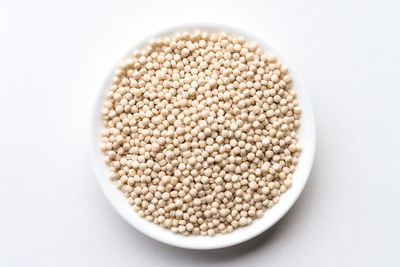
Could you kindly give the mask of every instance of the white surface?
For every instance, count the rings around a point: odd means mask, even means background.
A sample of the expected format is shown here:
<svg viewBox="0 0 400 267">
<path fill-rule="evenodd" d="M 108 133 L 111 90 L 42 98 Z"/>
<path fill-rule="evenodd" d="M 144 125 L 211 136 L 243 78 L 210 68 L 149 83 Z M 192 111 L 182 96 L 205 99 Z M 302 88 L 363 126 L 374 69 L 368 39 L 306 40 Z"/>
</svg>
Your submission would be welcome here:
<svg viewBox="0 0 400 267">
<path fill-rule="evenodd" d="M 0 266 L 149 266 L 399 266 L 400 230 L 400 179 L 400 99 L 399 51 L 400 5 L 398 1 L 308 1 L 251 1 L 228 1 L 210 5 L 210 1 L 166 1 L 155 3 L 148 1 L 134 2 L 102 1 L 3 1 L 0 5 L 0 103 L 1 137 L 0 141 L 2 174 L 0 181 Z M 89 115 L 95 95 L 115 61 L 139 38 L 168 25 L 197 21 L 221 22 L 247 30 L 262 38 L 268 38 L 286 54 L 310 88 L 316 117 L 318 142 L 315 164 L 307 187 L 294 207 L 277 225 L 259 237 L 236 247 L 210 252 L 201 252 L 174 248 L 152 240 L 133 229 L 120 218 L 107 202 L 95 180 L 89 161 L 87 146 Z"/>
<path fill-rule="evenodd" d="M 293 80 L 291 85 L 296 88 L 297 98 L 302 109 L 302 113 L 300 118 L 301 126 L 297 131 L 299 143 L 303 148 L 293 178 L 293 183 L 289 190 L 281 196 L 280 201 L 261 218 L 257 219 L 249 227 L 240 227 L 228 235 L 218 234 L 214 237 L 204 236 L 186 236 L 174 234 L 169 230 L 148 222 L 132 211 L 132 206 L 128 204 L 125 196 L 109 178 L 108 166 L 104 161 L 104 155 L 99 146 L 101 142 L 101 133 L 104 128 L 101 112 L 107 93 L 110 89 L 113 70 L 109 76 L 109 80 L 104 83 L 94 106 L 94 116 L 91 123 L 91 132 L 90 149 L 93 168 L 99 183 L 110 203 L 121 216 L 130 224 L 143 233 L 159 241 L 182 248 L 193 249 L 214 249 L 227 247 L 241 243 L 254 237 L 268 229 L 286 214 L 298 198 L 304 187 L 309 177 L 315 153 L 316 135 L 315 119 L 308 90 L 304 85 L 295 69 L 291 66 L 289 60 L 266 40 L 261 40 L 249 33 L 226 25 L 195 24 L 169 28 L 165 31 L 152 33 L 147 39 L 141 40 L 132 45 L 129 52 L 119 60 L 126 59 L 133 51 L 140 49 L 148 43 L 150 39 L 155 39 L 164 37 L 180 31 L 185 31 L 205 30 L 209 32 L 216 32 L 225 31 L 229 34 L 247 39 L 255 42 L 265 51 L 274 55 L 290 70 L 290 74 Z"/>
</svg>

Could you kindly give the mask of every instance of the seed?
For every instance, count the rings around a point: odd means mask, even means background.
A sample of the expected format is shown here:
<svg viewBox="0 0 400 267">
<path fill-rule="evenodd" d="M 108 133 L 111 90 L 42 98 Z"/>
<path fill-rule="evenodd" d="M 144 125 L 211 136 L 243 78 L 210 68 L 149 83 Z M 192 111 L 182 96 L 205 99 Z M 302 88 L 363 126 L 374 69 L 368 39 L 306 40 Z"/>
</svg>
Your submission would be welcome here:
<svg viewBox="0 0 400 267">
<path fill-rule="evenodd" d="M 184 32 L 154 40 L 149 47 L 135 52 L 131 58 L 123 62 L 114 77 L 101 112 L 104 128 L 100 145 L 109 168 L 109 177 L 128 198 L 128 202 L 140 216 L 182 235 L 213 235 L 231 233 L 235 228 L 248 225 L 255 219 L 262 217 L 265 210 L 278 202 L 282 193 L 290 189 L 301 149 L 295 132 L 300 126 L 301 109 L 298 105 L 288 69 L 270 55 L 265 54 L 253 43 L 225 33 L 196 32 Z"/>
</svg>

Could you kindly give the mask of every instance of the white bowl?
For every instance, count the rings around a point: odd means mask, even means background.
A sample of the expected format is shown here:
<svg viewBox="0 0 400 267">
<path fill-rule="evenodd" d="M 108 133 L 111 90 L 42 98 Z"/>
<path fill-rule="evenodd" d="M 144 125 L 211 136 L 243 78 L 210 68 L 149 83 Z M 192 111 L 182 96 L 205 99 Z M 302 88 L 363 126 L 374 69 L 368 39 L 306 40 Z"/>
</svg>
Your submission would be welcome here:
<svg viewBox="0 0 400 267">
<path fill-rule="evenodd" d="M 284 56 L 268 42 L 261 40 L 246 32 L 229 27 L 220 25 L 200 25 L 195 25 L 174 27 L 167 30 L 154 34 L 147 39 L 137 43 L 130 52 L 122 58 L 127 58 L 133 50 L 143 47 L 150 39 L 167 35 L 177 31 L 191 30 L 223 31 L 255 41 L 264 51 L 271 52 L 277 56 L 278 60 L 282 61 L 288 68 L 293 81 L 293 87 L 296 91 L 299 104 L 303 111 L 301 117 L 301 125 L 298 130 L 299 144 L 303 147 L 293 179 L 293 183 L 291 187 L 288 191 L 281 195 L 280 201 L 270 209 L 266 210 L 263 217 L 255 220 L 248 226 L 235 229 L 233 232 L 225 235 L 219 234 L 213 237 L 203 236 L 185 236 L 177 234 L 173 234 L 170 230 L 165 229 L 138 216 L 138 215 L 128 203 L 122 192 L 116 188 L 114 184 L 107 176 L 108 168 L 103 159 L 105 157 L 99 147 L 101 138 L 101 130 L 103 126 L 102 122 L 101 111 L 105 97 L 105 93 L 109 88 L 111 75 L 102 88 L 96 103 L 94 113 L 90 144 L 90 148 L 92 163 L 97 179 L 107 198 L 116 211 L 131 225 L 138 230 L 152 238 L 170 245 L 184 248 L 195 249 L 213 249 L 231 246 L 248 240 L 258 235 L 266 230 L 276 223 L 292 206 L 298 198 L 302 191 L 308 179 L 314 158 L 316 138 L 315 122 L 310 98 L 307 90 L 301 81 L 295 70 Z"/>
</svg>

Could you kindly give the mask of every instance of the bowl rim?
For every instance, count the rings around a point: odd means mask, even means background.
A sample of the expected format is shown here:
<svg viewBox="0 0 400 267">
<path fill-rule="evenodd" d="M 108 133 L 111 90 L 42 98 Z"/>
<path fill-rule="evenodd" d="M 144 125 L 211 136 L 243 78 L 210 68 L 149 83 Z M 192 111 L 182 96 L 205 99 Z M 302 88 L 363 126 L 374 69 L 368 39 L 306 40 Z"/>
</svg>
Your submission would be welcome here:
<svg viewBox="0 0 400 267">
<path fill-rule="evenodd" d="M 117 62 L 104 82 L 97 95 L 91 117 L 89 148 L 92 167 L 99 184 L 108 201 L 121 217 L 138 231 L 158 241 L 177 247 L 202 250 L 215 249 L 232 246 L 249 240 L 264 232 L 280 220 L 294 204 L 302 192 L 309 178 L 315 156 L 316 138 L 316 130 L 314 114 L 309 93 L 303 82 L 297 74 L 296 70 L 286 56 L 268 40 L 266 41 L 244 30 L 223 24 L 207 23 L 193 23 L 170 26 L 155 32 L 135 43 Z M 263 217 L 255 220 L 248 226 L 237 228 L 231 233 L 224 235 L 218 234 L 214 237 L 202 236 L 186 236 L 174 234 L 169 230 L 163 228 L 140 217 L 131 209 L 127 212 L 128 201 L 122 203 L 120 195 L 126 200 L 121 191 L 114 186 L 110 186 L 111 182 L 104 170 L 105 163 L 102 159 L 102 152 L 99 146 L 101 122 L 100 110 L 103 104 L 106 92 L 109 88 L 111 79 L 120 62 L 129 57 L 134 50 L 141 48 L 152 39 L 168 35 L 180 31 L 193 31 L 202 30 L 213 32 L 226 32 L 233 35 L 242 37 L 255 42 L 266 52 L 272 53 L 288 67 L 293 83 L 296 83 L 295 90 L 298 96 L 302 95 L 299 103 L 303 110 L 300 120 L 302 124 L 296 134 L 306 125 L 307 140 L 307 145 L 300 154 L 298 165 L 302 164 L 302 175 L 299 179 L 299 171 L 297 166 L 293 179 L 293 185 L 281 197 L 280 201 L 270 209 L 266 209 Z M 243 233 L 236 238 L 232 237 L 238 231 Z M 264 219 L 268 214 L 273 217 L 268 220 Z M 218 242 L 213 242 L 218 236 L 220 236 Z M 268 222 L 264 225 L 260 223 L 264 220 Z M 303 140 L 299 136 L 299 144 Z M 307 120 L 305 121 L 305 113 L 307 113 Z M 281 203 L 286 199 L 286 205 Z M 242 234 L 247 230 L 248 234 Z M 254 227 L 257 222 L 258 228 Z"/>
</svg>

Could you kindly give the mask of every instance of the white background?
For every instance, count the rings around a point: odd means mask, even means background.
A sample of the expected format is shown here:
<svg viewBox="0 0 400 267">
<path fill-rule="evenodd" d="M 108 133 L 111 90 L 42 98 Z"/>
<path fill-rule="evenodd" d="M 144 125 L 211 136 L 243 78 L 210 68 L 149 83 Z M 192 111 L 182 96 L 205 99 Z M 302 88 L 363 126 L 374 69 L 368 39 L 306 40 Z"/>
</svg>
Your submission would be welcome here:
<svg viewBox="0 0 400 267">
<path fill-rule="evenodd" d="M 400 238 L 400 51 L 400 1 L 159 1 L 5 1 L 0 2 L 0 153 L 1 170 L 0 191 L 0 266 L 291 266 L 399 266 Z M 94 97 L 117 60 L 136 42 L 146 36 L 172 25 L 186 24 L 190 22 L 217 22 L 241 28 L 272 42 L 290 59 L 309 88 L 316 116 L 318 142 L 315 161 L 310 180 L 298 202 L 280 222 L 264 234 L 240 246 L 214 251 L 197 251 L 174 248 L 152 240 L 133 229 L 119 217 L 106 200 L 97 184 L 90 165 L 88 153 L 88 131 Z"/>
</svg>

